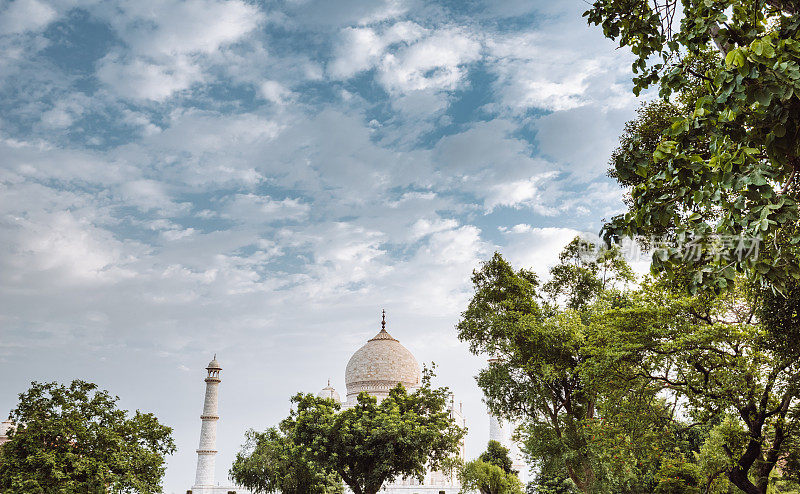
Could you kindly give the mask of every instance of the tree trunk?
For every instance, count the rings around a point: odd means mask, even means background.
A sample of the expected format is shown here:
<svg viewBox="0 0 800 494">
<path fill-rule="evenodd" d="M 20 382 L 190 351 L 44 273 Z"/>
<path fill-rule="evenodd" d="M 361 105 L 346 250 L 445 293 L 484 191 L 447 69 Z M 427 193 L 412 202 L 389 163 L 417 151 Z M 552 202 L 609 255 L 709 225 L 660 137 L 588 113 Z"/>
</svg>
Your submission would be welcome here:
<svg viewBox="0 0 800 494">
<path fill-rule="evenodd" d="M 581 464 L 582 477 L 579 475 L 571 465 L 567 464 L 566 466 L 568 475 L 582 493 L 589 494 L 594 482 L 594 473 L 591 468 Z"/>
<path fill-rule="evenodd" d="M 756 459 L 760 456 L 761 450 L 761 443 L 751 436 L 748 446 L 745 452 L 729 474 L 728 477 L 733 484 L 747 494 L 766 494 L 766 488 L 762 489 L 752 483 L 748 477 L 748 473 Z"/>
</svg>

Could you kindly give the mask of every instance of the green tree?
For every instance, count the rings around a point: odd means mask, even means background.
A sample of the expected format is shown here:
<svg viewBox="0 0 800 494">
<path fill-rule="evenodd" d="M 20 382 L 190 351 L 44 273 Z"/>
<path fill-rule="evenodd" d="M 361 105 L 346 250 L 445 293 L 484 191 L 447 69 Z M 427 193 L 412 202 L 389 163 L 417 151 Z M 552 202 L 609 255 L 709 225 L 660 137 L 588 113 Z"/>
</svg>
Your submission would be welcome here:
<svg viewBox="0 0 800 494">
<path fill-rule="evenodd" d="M 604 335 L 604 341 L 597 342 L 598 348 L 605 346 L 605 373 L 613 376 L 617 368 L 623 374 L 637 373 L 683 406 L 694 422 L 713 429 L 697 455 L 700 470 L 697 478 L 707 491 L 722 476 L 746 494 L 766 494 L 777 476 L 788 480 L 794 477 L 798 467 L 800 423 L 800 361 L 772 343 L 772 338 L 755 315 L 762 294 L 757 290 L 748 290 L 743 282 L 722 294 L 689 296 L 664 282 L 646 284 L 641 291 L 631 295 L 625 305 L 611 309 L 598 322 L 598 334 Z"/>
<path fill-rule="evenodd" d="M 550 475 L 541 473 L 536 476 L 535 481 L 529 483 L 526 490 L 526 494 L 578 494 L 579 492 L 570 478 L 565 475 Z"/>
<path fill-rule="evenodd" d="M 620 254 L 618 248 L 600 249 L 596 244 L 577 236 L 559 253 L 559 262 L 550 271 L 550 280 L 541 287 L 549 296 L 551 302 L 556 303 L 563 297 L 565 306 L 570 309 L 585 309 L 604 292 L 634 281 L 634 276 L 630 267 Z"/>
<path fill-rule="evenodd" d="M 632 139 L 622 139 L 623 159 L 614 161 L 616 177 L 625 185 L 632 186 L 627 213 L 614 218 L 603 229 L 609 242 L 624 236 L 664 234 L 668 241 L 693 242 L 691 255 L 679 248 L 656 249 L 652 269 L 687 285 L 692 291 L 728 289 L 740 272 L 759 286 L 782 293 L 800 278 L 798 247 L 800 243 L 800 212 L 798 208 L 800 153 L 800 31 L 800 8 L 795 0 L 596 0 L 586 14 L 590 23 L 601 25 L 606 36 L 629 48 L 637 58 L 633 65 L 635 92 L 657 83 L 665 105 L 683 101 L 665 114 L 673 115 L 667 126 L 662 117 L 644 119 L 649 124 L 630 129 Z M 753 255 L 732 239 L 743 239 L 748 246 L 760 238 L 760 255 Z M 635 152 L 627 144 L 638 140 L 648 146 Z"/>
<path fill-rule="evenodd" d="M 292 421 L 283 421 L 278 428 L 270 428 L 262 433 L 250 430 L 246 433 L 246 444 L 236 458 L 229 472 L 230 477 L 233 481 L 257 494 L 279 493 L 284 494 L 339 494 L 343 492 L 342 482 L 335 473 L 326 471 L 320 466 L 309 460 L 303 449 L 296 444 L 293 438 L 294 431 Z"/>
<path fill-rule="evenodd" d="M 653 494 L 701 494 L 698 477 L 699 478 L 697 465 L 689 461 L 677 450 L 674 455 L 669 456 L 665 461 L 661 463 L 658 475 L 658 483 Z"/>
<path fill-rule="evenodd" d="M 596 462 L 600 458 L 593 452 L 591 428 L 597 411 L 598 397 L 593 386 L 581 373 L 588 355 L 585 350 L 588 325 L 593 316 L 592 304 L 602 297 L 613 296 L 613 284 L 630 280 L 630 271 L 615 251 L 592 252 L 583 247 L 580 239 L 576 239 L 562 252 L 561 263 L 552 270 L 554 277 L 543 290 L 553 299 L 563 298 L 569 307 L 563 308 L 545 301 L 535 273 L 523 269 L 516 272 L 498 253 L 473 274 L 474 295 L 457 326 L 459 338 L 469 343 L 472 353 L 494 356 L 489 367 L 480 371 L 477 380 L 493 413 L 511 420 L 520 420 L 526 451 L 547 474 L 566 472 L 581 492 L 592 492 L 604 468 Z"/>
<path fill-rule="evenodd" d="M 652 269 L 675 288 L 701 294 L 687 300 L 666 290 L 652 296 L 648 311 L 639 313 L 643 327 L 624 336 L 641 336 L 631 361 L 650 362 L 649 378 L 688 400 L 699 421 L 713 428 L 698 457 L 707 490 L 722 476 L 746 493 L 766 493 L 780 463 L 783 479 L 795 475 L 798 372 L 796 363 L 800 354 L 800 289 L 798 190 L 800 106 L 796 90 L 800 89 L 800 3 L 780 0 L 649 1 L 597 0 L 586 14 L 592 24 L 601 24 L 606 35 L 631 48 L 638 59 L 634 65 L 636 92 L 655 83 L 673 116 L 668 125 L 658 115 L 641 113 L 612 158 L 615 178 L 631 190 L 627 213 L 614 218 L 604 229 L 605 238 L 657 234 L 677 243 L 692 241 L 691 251 L 675 247 L 655 250 Z M 616 321 L 623 327 L 643 307 L 637 300 L 636 308 Z M 737 238 L 758 248 L 743 255 Z M 630 143 L 639 141 L 647 145 L 637 151 Z"/>
<path fill-rule="evenodd" d="M 431 374 L 426 370 L 421 388 L 409 394 L 400 383 L 379 404 L 376 398 L 362 392 L 354 406 L 340 411 L 340 405 L 328 399 L 321 399 L 309 394 L 299 394 L 292 399 L 296 407 L 288 419 L 295 431 L 294 441 L 306 450 L 310 459 L 316 464 L 329 471 L 337 473 L 355 494 L 376 494 L 385 483 L 399 477 L 415 477 L 422 481 L 427 467 L 434 469 L 446 468 L 456 460 L 465 431 L 456 425 L 447 408 L 448 392 L 446 388 L 432 388 L 430 384 Z"/>
<path fill-rule="evenodd" d="M 154 415 L 137 411 L 133 416 L 116 407 L 117 398 L 104 391 L 98 390 L 95 384 L 74 379 L 68 387 L 57 383 L 43 383 L 33 382 L 27 391 L 19 395 L 20 401 L 9 417 L 16 425 L 9 435 L 9 441 L 0 448 L 0 487 L 3 491 L 19 493 L 37 493 L 52 492 L 67 493 L 110 492 L 153 493 L 161 491 L 161 483 L 165 470 L 165 456 L 176 451 L 171 435 L 172 429 L 160 424 Z"/>
<path fill-rule="evenodd" d="M 516 475 L 520 473 L 512 469 L 513 466 L 509 449 L 505 447 L 499 442 L 495 440 L 490 440 L 487 445 L 487 449 L 479 456 L 479 460 L 488 463 L 493 464 L 501 468 L 506 473 L 510 473 Z"/>
<path fill-rule="evenodd" d="M 515 474 L 504 471 L 503 468 L 493 463 L 487 462 L 481 459 L 476 459 L 465 464 L 459 473 L 459 477 L 462 486 L 461 493 L 466 493 L 476 491 L 476 490 L 482 494 L 522 494 L 522 484 Z"/>
</svg>

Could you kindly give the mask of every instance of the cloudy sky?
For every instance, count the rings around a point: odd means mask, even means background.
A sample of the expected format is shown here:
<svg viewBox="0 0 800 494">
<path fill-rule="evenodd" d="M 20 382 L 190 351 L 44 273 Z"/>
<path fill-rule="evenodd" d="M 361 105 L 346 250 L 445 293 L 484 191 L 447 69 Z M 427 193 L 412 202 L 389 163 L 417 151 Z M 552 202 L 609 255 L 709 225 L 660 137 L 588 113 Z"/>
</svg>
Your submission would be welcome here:
<svg viewBox="0 0 800 494">
<path fill-rule="evenodd" d="M 488 426 L 473 376 L 483 362 L 457 341 L 453 327 L 470 296 L 469 273 L 495 251 L 544 273 L 561 247 L 578 231 L 597 232 L 603 219 L 622 209 L 621 192 L 603 173 L 619 133 L 637 105 L 628 82 L 630 59 L 581 18 L 584 0 L 425 1 L 405 0 L 295 0 L 256 2 L 247 0 L 5 0 L 0 2 L 0 355 L 0 409 L 10 409 L 31 380 L 90 380 L 120 396 L 122 407 L 152 411 L 174 429 L 179 451 L 170 459 L 165 491 L 184 492 L 193 481 L 206 364 L 216 351 L 223 366 L 217 478 L 223 479 L 247 427 L 266 428 L 287 414 L 289 397 L 298 390 L 318 391 L 328 379 L 343 393 L 344 369 L 350 354 L 379 329 L 380 309 L 387 309 L 389 330 L 423 362 L 437 362 L 440 383 L 452 387 L 471 424 L 467 451 L 475 456 L 485 444 Z"/>
</svg>

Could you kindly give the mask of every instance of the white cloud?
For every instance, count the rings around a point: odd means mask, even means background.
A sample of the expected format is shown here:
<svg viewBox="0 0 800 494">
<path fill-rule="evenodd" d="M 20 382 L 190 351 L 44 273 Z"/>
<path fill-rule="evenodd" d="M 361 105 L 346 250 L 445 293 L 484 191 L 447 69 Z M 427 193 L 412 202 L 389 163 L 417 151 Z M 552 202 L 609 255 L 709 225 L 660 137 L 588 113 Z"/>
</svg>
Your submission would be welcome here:
<svg viewBox="0 0 800 494">
<path fill-rule="evenodd" d="M 382 54 L 386 44 L 372 28 L 348 28 L 343 31 L 341 40 L 335 54 L 335 59 L 330 65 L 328 70 L 335 78 L 348 78 L 375 65 Z"/>
<path fill-rule="evenodd" d="M 280 83 L 276 81 L 269 80 L 262 82 L 259 89 L 262 97 L 275 104 L 282 105 L 288 102 L 294 95 L 292 92 Z"/>
<path fill-rule="evenodd" d="M 128 205 L 137 207 L 144 212 L 148 212 L 154 210 L 159 210 L 161 214 L 167 214 L 174 215 L 187 210 L 188 205 L 182 205 L 173 201 L 165 185 L 161 182 L 148 179 L 140 179 L 121 184 L 119 188 L 119 193 L 121 201 Z"/>
<path fill-rule="evenodd" d="M 0 10 L 0 34 L 13 34 L 41 30 L 56 18 L 57 12 L 49 5 L 38 0 L 15 0 L 3 2 L 6 8 Z"/>
<path fill-rule="evenodd" d="M 347 28 L 342 32 L 340 41 L 335 53 L 335 58 L 328 68 L 333 77 L 346 79 L 360 72 L 374 68 L 378 68 L 378 79 L 387 90 L 399 93 L 429 89 L 446 90 L 455 88 L 465 77 L 465 65 L 480 59 L 481 44 L 468 34 L 459 29 L 442 29 L 433 31 L 425 29 L 414 23 L 405 21 L 396 23 L 382 31 L 367 27 Z"/>
<path fill-rule="evenodd" d="M 578 230 L 566 228 L 540 228 L 525 224 L 518 224 L 503 232 L 507 243 L 502 247 L 501 252 L 517 269 L 522 268 L 531 269 L 542 277 L 546 277 L 550 268 L 558 263 L 558 254 L 575 236 L 583 234 Z"/>
<path fill-rule="evenodd" d="M 454 229 L 458 226 L 458 222 L 453 219 L 444 219 L 436 217 L 436 218 L 429 220 L 430 219 L 421 218 L 414 223 L 411 227 L 411 230 L 413 238 L 418 239 L 422 238 L 431 234 Z"/>
<path fill-rule="evenodd" d="M 343 29 L 335 49 L 334 58 L 328 69 L 333 77 L 345 79 L 351 77 L 360 72 L 368 70 L 377 65 L 389 46 L 400 43 L 410 43 L 420 38 L 427 30 L 415 23 L 407 21 L 403 21 L 394 24 L 380 33 L 369 27 L 350 27 Z"/>
<path fill-rule="evenodd" d="M 265 178 L 259 169 L 270 170 L 266 152 L 267 147 L 282 131 L 281 125 L 273 120 L 253 114 L 238 114 L 226 116 L 212 112 L 189 111 L 175 111 L 164 130 L 143 136 L 140 141 L 118 148 L 112 153 L 116 162 L 134 163 L 141 167 L 154 167 L 161 171 L 163 181 L 171 182 L 181 187 L 204 188 L 226 183 L 250 186 L 262 182 Z"/>
<path fill-rule="evenodd" d="M 388 54 L 381 60 L 379 79 L 389 91 L 405 92 L 431 88 L 442 89 L 455 89 L 465 76 L 465 65 L 480 58 L 480 44 L 463 33 L 456 31 L 435 32 L 429 37 L 397 52 Z"/>
<path fill-rule="evenodd" d="M 491 187 L 484 202 L 484 207 L 489 213 L 499 206 L 504 206 L 518 209 L 522 206 L 529 207 L 539 214 L 546 216 L 553 216 L 557 214 L 558 210 L 545 204 L 541 194 L 543 187 L 543 183 L 556 175 L 552 172 L 548 172 L 540 175 L 517 181 L 500 183 Z"/>
<path fill-rule="evenodd" d="M 279 201 L 266 196 L 251 194 L 236 194 L 226 203 L 223 209 L 225 217 L 239 221 L 253 224 L 268 223 L 281 220 L 297 220 L 305 218 L 309 214 L 310 206 L 299 199 L 293 198 L 287 198 Z"/>
<path fill-rule="evenodd" d="M 21 176 L 39 180 L 56 180 L 68 183 L 112 184 L 139 177 L 139 172 L 135 168 L 126 164 L 109 160 L 100 153 L 84 150 L 60 149 L 46 142 L 33 140 L 27 141 L 0 138 L 0 155 L 4 156 L 3 169 L 13 171 Z"/>
<path fill-rule="evenodd" d="M 340 0 L 336 2 L 331 2 L 327 0 L 290 0 L 284 4 L 282 9 L 276 9 L 270 12 L 270 21 L 287 28 L 306 27 L 310 26 L 319 29 L 357 25 L 365 25 L 390 21 L 407 13 L 415 3 L 413 0 Z"/>
<path fill-rule="evenodd" d="M 528 108 L 539 108 L 556 111 L 578 107 L 585 103 L 591 77 L 603 71 L 601 63 L 595 59 L 582 57 L 577 48 L 573 50 L 570 45 L 560 45 L 543 33 L 533 32 L 492 38 L 487 41 L 487 49 L 493 61 L 493 70 L 499 75 L 495 85 L 502 88 L 502 103 L 517 111 L 523 111 Z"/>
<path fill-rule="evenodd" d="M 56 129 L 69 127 L 73 122 L 84 114 L 92 105 L 92 100 L 82 93 L 73 93 L 59 100 L 48 110 L 41 114 L 41 123 L 46 127 Z"/>
<path fill-rule="evenodd" d="M 541 27 L 528 31 L 507 33 L 487 37 L 486 44 L 487 58 L 491 61 L 490 70 L 498 76 L 493 85 L 499 96 L 499 102 L 489 106 L 517 114 L 523 114 L 533 107 L 557 112 L 576 108 L 589 104 L 611 105 L 617 107 L 629 105 L 632 98 L 627 84 L 620 84 L 620 80 L 627 82 L 630 57 L 623 52 L 612 53 L 613 45 L 596 29 L 588 27 L 574 5 L 566 8 L 571 14 L 552 17 L 552 22 L 543 23 Z"/>
<path fill-rule="evenodd" d="M 183 0 L 132 1 L 121 4 L 122 13 L 112 9 L 106 11 L 107 19 L 114 27 L 127 46 L 127 52 L 109 54 L 99 62 L 97 73 L 99 79 L 123 97 L 144 100 L 163 101 L 179 91 L 185 90 L 205 78 L 205 57 L 214 54 L 226 46 L 241 40 L 264 20 L 264 16 L 257 7 L 239 0 L 224 1 L 214 0 L 187 1 Z"/>
<path fill-rule="evenodd" d="M 153 63 L 141 58 L 126 60 L 116 55 L 108 55 L 99 62 L 97 72 L 98 78 L 121 96 L 136 99 L 150 100 L 159 102 L 171 97 L 174 93 L 188 89 L 194 84 L 201 81 L 203 77 L 202 69 L 188 57 L 184 56 L 173 57 L 164 63 Z"/>
<path fill-rule="evenodd" d="M 620 110 L 604 110 L 595 105 L 587 105 L 581 107 L 546 115 L 537 120 L 534 125 L 537 130 L 537 139 L 542 153 L 559 163 L 564 171 L 583 179 L 605 175 L 608 166 L 608 160 L 613 150 L 618 144 L 618 137 L 623 129 L 625 122 L 635 115 L 630 107 Z"/>
<path fill-rule="evenodd" d="M 31 282 L 23 278 L 30 277 L 37 279 L 44 275 L 55 285 L 95 282 L 105 283 L 131 276 L 133 272 L 125 268 L 124 254 L 128 249 L 108 232 L 66 211 L 50 213 L 32 212 L 25 217 L 5 217 L 3 251 L 9 253 L 3 262 L 2 276 L 5 284 L 26 285 Z"/>
<path fill-rule="evenodd" d="M 152 0 L 124 2 L 122 8 L 126 15 L 118 17 L 125 23 L 117 22 L 121 34 L 131 47 L 134 53 L 145 56 L 155 56 L 159 55 L 176 56 L 193 53 L 211 54 L 225 45 L 236 42 L 252 30 L 265 18 L 256 6 L 240 0 L 221 1 L 217 0 Z"/>
</svg>

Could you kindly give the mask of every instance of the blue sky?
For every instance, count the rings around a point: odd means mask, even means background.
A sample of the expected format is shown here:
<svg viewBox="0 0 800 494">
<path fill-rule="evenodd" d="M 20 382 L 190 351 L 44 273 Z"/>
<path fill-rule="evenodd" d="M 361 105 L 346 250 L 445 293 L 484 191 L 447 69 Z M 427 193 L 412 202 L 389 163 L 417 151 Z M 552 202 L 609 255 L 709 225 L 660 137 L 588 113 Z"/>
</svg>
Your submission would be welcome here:
<svg viewBox="0 0 800 494">
<path fill-rule="evenodd" d="M 453 327 L 470 296 L 469 273 L 497 250 L 517 264 L 543 273 L 575 232 L 598 232 L 602 220 L 622 210 L 622 191 L 605 176 L 606 163 L 623 125 L 638 105 L 629 88 L 630 58 L 584 22 L 584 1 L 454 1 L 298 0 L 259 3 L 240 0 L 160 0 L 156 1 L 18 0 L 0 2 L 0 337 L 0 408 L 10 409 L 31 380 L 91 380 L 119 395 L 123 406 L 152 411 L 174 428 L 180 451 L 170 459 L 165 492 L 183 492 L 192 484 L 202 402 L 204 366 L 215 351 L 223 366 L 218 478 L 223 478 L 248 426 L 263 429 L 285 416 L 292 393 L 322 389 L 328 378 L 343 393 L 346 359 L 379 328 L 380 309 L 388 310 L 388 329 L 423 362 L 437 361 L 440 378 L 463 402 L 470 428 L 468 454 L 479 454 L 489 429 L 473 376 L 483 361 L 456 340 Z"/>
</svg>

